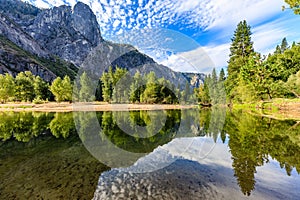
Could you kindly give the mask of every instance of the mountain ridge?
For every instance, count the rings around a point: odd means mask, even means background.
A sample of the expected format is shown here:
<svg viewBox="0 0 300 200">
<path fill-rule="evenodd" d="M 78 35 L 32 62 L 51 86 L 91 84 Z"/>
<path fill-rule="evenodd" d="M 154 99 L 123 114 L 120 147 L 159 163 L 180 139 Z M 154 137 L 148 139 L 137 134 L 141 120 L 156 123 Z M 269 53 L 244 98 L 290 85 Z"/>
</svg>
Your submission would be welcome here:
<svg viewBox="0 0 300 200">
<path fill-rule="evenodd" d="M 97 21 L 96 17 L 88 5 L 80 2 L 76 4 L 73 8 L 65 5 L 48 9 L 39 9 L 27 3 L 22 2 L 18 0 L 14 1 L 10 0 L 0 0 L 0 34 L 7 38 L 18 46 L 31 54 L 36 55 L 44 59 L 54 60 L 57 57 L 78 67 L 88 59 L 93 50 L 97 48 L 103 50 L 92 58 L 97 57 L 99 63 L 106 62 L 99 71 L 103 71 L 112 64 L 112 67 L 117 66 L 131 70 L 147 73 L 153 71 L 160 77 L 164 77 L 171 80 L 172 82 L 184 85 L 187 80 L 191 83 L 192 79 L 180 72 L 175 72 L 165 66 L 158 64 L 150 57 L 140 52 L 131 45 L 119 44 L 107 41 L 102 38 L 99 25 Z M 14 11 L 10 12 L 9 9 L 11 4 L 14 4 Z M 55 74 L 62 77 L 63 73 L 57 74 Z M 125 51 L 121 55 L 118 51 Z M 74 66 L 71 71 L 76 72 Z M 194 75 L 194 78 L 203 77 Z M 110 58 L 114 55 L 115 59 Z"/>
</svg>

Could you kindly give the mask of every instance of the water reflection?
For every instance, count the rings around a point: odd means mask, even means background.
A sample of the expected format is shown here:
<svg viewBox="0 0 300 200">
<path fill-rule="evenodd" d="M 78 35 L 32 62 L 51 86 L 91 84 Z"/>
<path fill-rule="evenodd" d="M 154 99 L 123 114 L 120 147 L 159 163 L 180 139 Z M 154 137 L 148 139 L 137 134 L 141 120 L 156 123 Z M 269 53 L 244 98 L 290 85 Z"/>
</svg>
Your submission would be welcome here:
<svg viewBox="0 0 300 200">
<path fill-rule="evenodd" d="M 290 176 L 293 169 L 300 173 L 300 127 L 298 122 L 291 120 L 287 120 L 281 121 L 263 117 L 251 115 L 241 111 L 227 112 L 222 109 L 213 108 L 200 111 L 198 119 L 196 113 L 192 112 L 187 115 L 193 116 L 193 120 L 197 119 L 200 122 L 189 126 L 186 130 L 183 126 L 182 131 L 178 131 L 176 137 L 184 137 L 194 132 L 191 137 L 200 136 L 211 137 L 215 143 L 219 138 L 223 143 L 228 145 L 228 153 L 231 157 L 232 163 L 232 168 L 234 172 L 233 176 L 236 177 L 236 181 L 239 186 L 241 191 L 244 195 L 249 196 L 255 188 L 257 167 L 262 166 L 269 163 L 270 159 L 275 160 L 279 163 L 281 168 L 285 169 L 287 175 Z M 170 153 L 162 156 L 160 153 L 161 149 L 159 146 L 153 153 L 140 158 L 133 166 L 126 168 L 134 172 L 139 168 L 145 167 L 149 162 L 164 162 L 175 154 L 171 149 L 175 149 L 177 155 L 182 157 L 182 152 L 178 154 L 178 149 L 181 149 L 181 146 L 177 144 L 171 145 L 175 142 L 169 142 L 165 150 Z M 193 157 L 196 151 L 186 151 L 183 155 L 188 158 Z M 99 187 L 102 185 L 101 180 L 106 180 L 105 174 L 100 177 Z M 120 168 L 118 174 L 125 175 L 124 169 Z M 199 164 L 203 164 L 204 161 L 197 157 Z M 199 145 L 198 150 L 208 149 Z M 269 173 L 276 174 L 280 172 L 275 170 Z M 222 119 L 226 115 L 225 124 Z M 99 198 L 96 191 L 95 198 Z M 273 181 L 279 184 L 280 180 Z M 111 188 L 105 188 L 106 190 L 111 191 Z M 107 176 L 112 176 L 108 172 Z M 186 187 L 191 186 L 187 183 Z M 184 143 L 189 142 L 187 139 Z M 118 189 L 122 190 L 122 186 Z M 186 165 L 190 164 L 187 161 Z M 279 195 L 284 195 L 279 192 Z M 153 157 L 157 158 L 155 161 Z"/>
<path fill-rule="evenodd" d="M 243 193 L 246 195 L 250 195 L 251 191 L 255 188 L 255 178 L 256 168 L 263 165 L 269 161 L 269 156 L 279 162 L 281 167 L 285 169 L 287 175 L 291 175 L 292 168 L 295 168 L 299 174 L 300 170 L 300 127 L 296 121 L 290 120 L 281 121 L 262 117 L 254 116 L 240 111 L 238 112 L 227 112 L 226 122 L 223 131 L 229 135 L 229 140 L 228 144 L 232 157 L 233 162 L 232 166 L 235 172 L 235 175 Z"/>
<path fill-rule="evenodd" d="M 27 176 L 35 173 L 31 170 L 27 171 L 25 166 L 35 169 L 39 168 L 49 170 L 49 166 L 54 169 L 59 168 L 64 163 L 68 166 L 79 161 L 72 155 L 70 161 L 61 163 L 55 156 L 69 152 L 67 156 L 71 155 L 73 151 L 77 152 L 76 156 L 80 158 L 80 152 L 85 150 L 84 157 L 92 159 L 81 143 L 89 142 L 93 144 L 92 148 L 102 156 L 110 148 L 118 148 L 134 155 L 132 157 L 125 155 L 120 163 L 120 154 L 106 153 L 106 157 L 110 165 L 118 161 L 117 168 L 128 167 L 152 154 L 161 150 L 168 152 L 171 158 L 175 157 L 172 153 L 176 150 L 177 158 L 184 157 L 184 161 L 180 160 L 180 166 L 186 165 L 185 169 L 189 170 L 189 161 L 197 155 L 197 169 L 200 174 L 203 166 L 212 174 L 217 170 L 210 171 L 212 165 L 208 166 L 204 164 L 210 152 L 206 149 L 217 148 L 223 143 L 228 149 L 223 150 L 219 157 L 228 155 L 230 159 L 230 166 L 223 166 L 222 163 L 214 164 L 219 166 L 218 170 L 233 171 L 232 175 L 243 194 L 253 196 L 257 190 L 261 191 L 258 181 L 257 172 L 259 166 L 264 166 L 272 160 L 276 161 L 287 176 L 295 176 L 295 172 L 300 173 L 300 124 L 292 120 L 286 120 L 282 121 L 253 115 L 240 111 L 228 111 L 218 108 L 199 110 L 138 111 L 122 112 L 84 112 L 70 113 L 0 112 L 0 151 L 0 168 L 1 180 L 16 180 L 11 170 L 8 174 L 7 169 L 19 171 L 18 167 L 28 172 Z M 206 138 L 211 140 L 208 147 L 194 141 L 194 137 L 199 143 L 199 138 Z M 177 143 L 178 138 L 182 138 L 183 144 L 190 144 L 194 149 L 187 150 Z M 103 131 L 94 135 L 95 130 L 93 124 L 95 119 Z M 50 179 L 55 173 L 42 175 L 43 179 Z M 271 169 L 270 174 L 278 174 L 281 169 Z M 80 127 L 75 127 L 74 119 L 80 121 Z M 183 187 L 188 191 L 188 187 L 196 185 L 186 183 Z M 42 142 L 44 137 L 51 138 L 49 143 Z M 111 176 L 110 171 L 101 176 L 104 181 L 106 175 Z M 164 144 L 169 144 L 173 148 L 164 149 Z M 8 187 L 3 188 L 4 182 L 1 182 L 2 187 L 1 191 L 7 191 Z M 48 155 L 54 163 L 50 164 L 47 160 Z M 59 150 L 55 147 L 61 142 L 62 146 Z M 93 166 L 86 167 L 87 174 Z M 106 140 L 110 143 L 94 143 Z M 96 174 L 94 174 L 94 184 L 97 182 Z M 77 129 L 81 142 L 75 133 Z M 120 194 L 123 186 L 118 186 Z M 90 164 L 84 161 L 81 166 Z M 92 163 L 98 165 L 95 158 Z M 65 185 L 60 187 L 67 188 L 72 187 Z M 208 177 L 206 181 L 210 182 L 212 179 Z M 113 188 L 103 188 L 109 191 Z M 221 181 L 214 178 L 214 182 Z M 166 155 L 165 160 L 170 159 Z M 35 162 L 30 158 L 36 158 Z M 109 169 L 102 166 L 101 169 Z M 276 180 L 276 184 L 282 180 Z M 75 169 L 72 174 L 77 173 Z M 63 174 L 59 176 L 64 179 Z M 169 175 L 166 180 L 171 179 Z M 192 138 L 186 141 L 185 138 Z M 65 169 L 65 173 L 70 172 Z M 98 174 L 103 172 L 98 170 Z M 34 179 L 36 183 L 40 182 Z M 193 183 L 197 180 L 193 179 Z"/>
</svg>

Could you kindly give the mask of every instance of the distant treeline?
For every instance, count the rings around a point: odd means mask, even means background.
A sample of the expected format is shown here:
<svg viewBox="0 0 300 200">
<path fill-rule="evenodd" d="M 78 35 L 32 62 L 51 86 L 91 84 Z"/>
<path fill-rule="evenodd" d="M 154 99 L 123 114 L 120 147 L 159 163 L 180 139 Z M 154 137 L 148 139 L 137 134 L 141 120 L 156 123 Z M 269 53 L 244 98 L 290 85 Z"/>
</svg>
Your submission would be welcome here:
<svg viewBox="0 0 300 200">
<path fill-rule="evenodd" d="M 147 103 L 154 104 L 152 103 L 174 104 L 179 103 L 179 101 L 187 103 L 192 102 L 194 97 L 192 88 L 188 82 L 186 82 L 185 90 L 181 90 L 179 84 L 177 87 L 168 80 L 164 78 L 158 78 L 154 72 L 143 75 L 139 72 L 136 72 L 133 77 L 130 76 L 127 70 L 118 67 L 114 70 L 110 67 L 107 72 L 104 72 L 100 79 L 100 83 L 101 88 L 98 90 L 101 95 L 103 99 L 102 100 L 107 102 L 128 103 Z"/>
<path fill-rule="evenodd" d="M 29 71 L 19 73 L 15 78 L 11 74 L 0 75 L 0 101 L 3 103 L 10 101 L 40 103 L 54 100 L 58 102 L 67 101 L 73 101 L 88 102 L 97 100 L 112 103 L 149 103 L 176 104 L 180 102 L 188 103 L 194 101 L 195 97 L 188 81 L 184 90 L 181 90 L 179 85 L 176 87 L 164 78 L 158 78 L 154 72 L 151 72 L 145 75 L 138 72 L 135 73 L 133 77 L 130 76 L 127 70 L 117 67 L 114 70 L 110 67 L 108 71 L 103 73 L 103 74 L 99 79 L 96 87 L 86 72 L 82 73 L 77 81 L 72 81 L 67 75 L 64 78 L 58 77 L 50 84 L 46 82 L 38 76 L 35 76 Z"/>
</svg>

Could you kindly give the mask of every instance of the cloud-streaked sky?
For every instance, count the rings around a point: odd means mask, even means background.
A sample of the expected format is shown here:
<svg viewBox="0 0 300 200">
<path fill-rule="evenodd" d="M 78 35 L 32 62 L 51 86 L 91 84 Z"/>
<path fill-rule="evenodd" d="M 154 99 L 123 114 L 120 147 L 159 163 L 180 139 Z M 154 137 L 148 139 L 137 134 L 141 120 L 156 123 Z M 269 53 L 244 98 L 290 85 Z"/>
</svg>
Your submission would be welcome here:
<svg viewBox="0 0 300 200">
<path fill-rule="evenodd" d="M 195 56 L 198 48 L 200 53 L 206 52 L 210 57 L 217 68 L 223 67 L 227 65 L 230 44 L 233 33 L 239 21 L 246 19 L 252 30 L 252 38 L 255 50 L 265 54 L 274 51 L 276 45 L 281 42 L 282 38 L 286 37 L 291 44 L 293 41 L 300 42 L 300 16 L 294 15 L 291 10 L 282 11 L 281 9 L 284 4 L 284 0 L 175 0 L 80 0 L 90 6 L 96 15 L 104 38 L 118 42 L 122 41 L 130 43 L 135 43 L 135 38 L 131 36 L 132 31 L 139 32 L 144 29 L 155 28 L 164 28 L 164 30 L 170 30 L 170 36 L 165 34 L 160 40 L 172 39 L 172 33 L 179 32 L 183 37 L 187 37 L 198 44 L 189 46 L 183 42 L 186 38 L 175 47 L 169 50 L 171 53 L 148 51 L 138 45 L 144 42 L 133 44 L 140 50 L 148 53 L 157 60 L 167 65 L 172 65 L 176 60 L 175 56 L 179 58 L 191 51 Z M 46 8 L 65 4 L 73 6 L 79 0 L 27 0 L 38 7 Z M 169 66 L 172 68 L 181 71 L 194 71 L 183 63 L 180 67 Z M 150 35 L 145 38 L 144 48 L 149 43 Z M 188 42 L 190 45 L 194 42 Z M 183 49 L 181 45 L 185 46 Z"/>
</svg>

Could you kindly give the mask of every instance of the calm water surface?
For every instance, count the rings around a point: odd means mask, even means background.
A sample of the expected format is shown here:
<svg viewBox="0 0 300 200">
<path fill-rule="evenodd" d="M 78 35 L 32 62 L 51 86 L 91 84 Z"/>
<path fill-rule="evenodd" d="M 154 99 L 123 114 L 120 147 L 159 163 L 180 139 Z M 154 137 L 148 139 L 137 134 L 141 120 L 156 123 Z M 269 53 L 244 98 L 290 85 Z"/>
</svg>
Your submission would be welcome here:
<svg viewBox="0 0 300 200">
<path fill-rule="evenodd" d="M 8 112 L 0 112 L 0 199 L 244 199 L 300 199 L 300 124 L 292 120 L 281 121 L 248 114 L 241 111 L 232 112 L 216 108 L 207 110 L 192 109 L 188 110 L 112 112 L 78 112 L 74 113 Z M 94 122 L 95 118 L 102 132 L 95 132 Z"/>
</svg>

